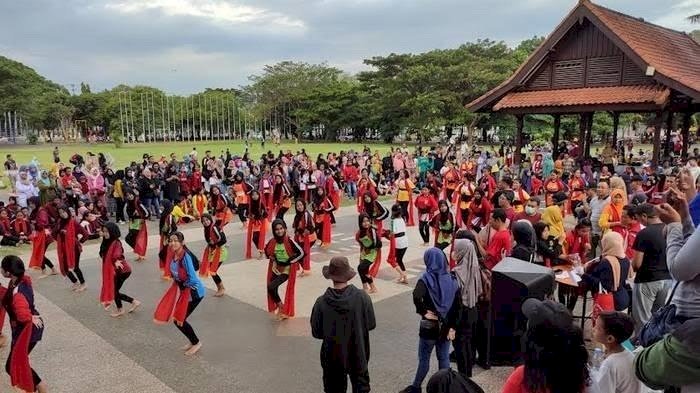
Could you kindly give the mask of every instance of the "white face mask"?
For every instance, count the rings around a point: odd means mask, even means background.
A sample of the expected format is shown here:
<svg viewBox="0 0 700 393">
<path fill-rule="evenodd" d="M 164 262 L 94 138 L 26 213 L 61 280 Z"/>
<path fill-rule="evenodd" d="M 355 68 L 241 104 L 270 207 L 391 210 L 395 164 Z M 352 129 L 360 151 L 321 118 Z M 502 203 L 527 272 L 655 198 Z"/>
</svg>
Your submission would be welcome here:
<svg viewBox="0 0 700 393">
<path fill-rule="evenodd" d="M 536 213 L 536 209 L 535 208 L 530 206 L 526 206 L 525 209 L 526 214 L 530 215 L 534 215 Z"/>
</svg>

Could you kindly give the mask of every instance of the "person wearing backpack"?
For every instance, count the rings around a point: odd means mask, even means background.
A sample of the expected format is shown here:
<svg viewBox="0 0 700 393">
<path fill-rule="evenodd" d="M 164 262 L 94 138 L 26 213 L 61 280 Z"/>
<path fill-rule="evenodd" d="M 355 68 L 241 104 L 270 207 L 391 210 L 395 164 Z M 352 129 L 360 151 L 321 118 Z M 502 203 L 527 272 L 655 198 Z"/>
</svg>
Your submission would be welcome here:
<svg viewBox="0 0 700 393">
<path fill-rule="evenodd" d="M 173 280 L 172 284 L 158 304 L 154 314 L 154 322 L 164 324 L 173 319 L 176 326 L 190 342 L 183 348 L 187 357 L 193 355 L 201 349 L 202 345 L 193 328 L 189 323 L 187 319 L 205 296 L 205 288 L 197 273 L 200 264 L 198 259 L 184 244 L 184 235 L 180 232 L 175 232 L 170 236 L 169 243 L 172 254 L 172 259 L 169 264 L 170 270 Z"/>
</svg>

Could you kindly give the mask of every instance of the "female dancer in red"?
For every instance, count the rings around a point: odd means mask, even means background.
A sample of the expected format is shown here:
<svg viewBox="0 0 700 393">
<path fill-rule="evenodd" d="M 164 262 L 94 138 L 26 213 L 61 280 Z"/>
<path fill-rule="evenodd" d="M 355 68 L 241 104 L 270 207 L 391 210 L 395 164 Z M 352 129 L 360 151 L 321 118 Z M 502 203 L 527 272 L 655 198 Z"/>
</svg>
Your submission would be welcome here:
<svg viewBox="0 0 700 393">
<path fill-rule="evenodd" d="M 377 230 L 373 227 L 371 218 L 365 213 L 361 213 L 358 218 L 358 223 L 359 229 L 355 236 L 355 238 L 360 247 L 360 259 L 358 267 L 358 272 L 363 285 L 363 289 L 369 293 L 376 293 L 377 289 L 374 283 L 373 277 L 370 273 L 371 266 L 378 265 L 378 261 L 380 257 L 381 242 L 380 235 Z"/>
<path fill-rule="evenodd" d="M 87 240 L 87 234 L 85 231 L 70 214 L 67 206 L 59 206 L 58 211 L 59 216 L 54 233 L 54 237 L 56 240 L 57 251 L 59 266 L 62 275 L 69 278 L 72 283 L 72 290 L 76 292 L 82 292 L 86 290 L 85 280 L 79 266 L 80 259 L 82 248 L 81 244 Z"/>
<path fill-rule="evenodd" d="M 106 311 L 110 308 L 112 301 L 116 306 L 116 311 L 110 315 L 116 318 L 126 314 L 122 307 L 122 302 L 126 302 L 132 305 L 127 312 L 133 313 L 142 303 L 119 291 L 125 282 L 131 276 L 131 268 L 125 259 L 123 247 L 120 238 L 121 234 L 118 226 L 112 222 L 106 222 L 102 228 L 102 235 L 103 239 L 100 247 L 99 254 L 102 259 L 102 287 L 100 295 L 100 301 Z"/>
<path fill-rule="evenodd" d="M 235 196 L 235 203 L 238 216 L 241 221 L 241 228 L 245 228 L 247 223 L 247 212 L 250 201 L 250 194 L 253 189 L 252 185 L 244 181 L 242 172 L 237 172 L 234 176 L 233 186 L 231 187 Z"/>
<path fill-rule="evenodd" d="M 430 192 L 429 187 L 425 186 L 421 189 L 421 193 L 416 200 L 416 208 L 418 209 L 419 219 L 419 232 L 423 241 L 423 246 L 427 246 L 429 242 L 430 232 L 430 228 L 429 224 L 432 219 L 434 212 L 438 210 L 437 200 Z"/>
<path fill-rule="evenodd" d="M 586 198 L 585 190 L 586 184 L 581 175 L 581 171 L 578 169 L 576 169 L 573 174 L 571 179 L 569 181 L 569 189 L 570 193 L 569 206 L 569 212 L 575 212 L 575 209 L 580 205 L 581 205 Z"/>
<path fill-rule="evenodd" d="M 45 207 L 40 205 L 39 197 L 30 197 L 27 201 L 31 212 L 29 217 L 34 227 L 34 232 L 32 238 L 32 253 L 29 265 L 29 268 L 41 270 L 43 275 L 45 268 L 50 268 L 50 275 L 56 275 L 57 271 L 52 263 L 46 256 L 46 251 L 48 247 L 53 240 L 51 236 L 51 218 Z"/>
<path fill-rule="evenodd" d="M 162 202 L 163 211 L 159 220 L 159 227 L 160 239 L 159 244 L 160 248 L 158 253 L 159 259 L 159 266 L 163 279 L 166 280 L 170 279 L 169 267 L 167 267 L 168 261 L 172 259 L 172 255 L 170 255 L 170 247 L 168 247 L 168 242 L 171 234 L 177 231 L 177 223 L 175 217 L 171 214 L 173 210 L 173 203 L 167 199 Z"/>
<path fill-rule="evenodd" d="M 560 179 L 558 174 L 556 171 L 552 171 L 550 175 L 544 183 L 545 196 L 546 206 L 551 206 L 553 202 L 553 195 L 559 192 L 563 192 L 565 188 L 564 184 Z"/>
<path fill-rule="evenodd" d="M 211 276 L 217 288 L 217 291 L 214 296 L 221 297 L 225 294 L 225 288 L 220 277 L 217 273 L 222 262 L 226 260 L 228 251 L 225 246 L 227 241 L 224 232 L 215 223 L 210 214 L 204 214 L 201 219 L 204 232 L 204 236 L 207 246 L 205 247 L 199 271 L 199 276 L 204 277 Z"/>
<path fill-rule="evenodd" d="M 362 168 L 360 178 L 358 181 L 357 186 L 358 187 L 357 194 L 357 205 L 358 213 L 361 213 L 363 210 L 364 199 L 364 195 L 368 192 L 375 197 L 377 195 L 376 188 L 376 184 L 369 176 L 369 172 L 367 168 Z"/>
<path fill-rule="evenodd" d="M 129 221 L 129 231 L 125 238 L 125 242 L 131 247 L 137 256 L 136 261 L 144 261 L 147 248 L 147 243 L 148 237 L 146 224 L 146 220 L 149 216 L 149 211 L 140 202 L 134 190 L 129 190 L 126 194 L 127 199 L 126 210 Z"/>
<path fill-rule="evenodd" d="M 485 193 L 482 189 L 476 189 L 474 192 L 473 199 L 469 204 L 470 220 L 467 224 L 468 227 L 473 229 L 477 232 L 480 232 L 482 228 L 488 227 L 490 217 L 493 210 L 493 207 L 486 197 L 484 197 Z"/>
<path fill-rule="evenodd" d="M 250 194 L 250 202 L 246 214 L 247 214 L 248 226 L 246 242 L 246 250 L 245 255 L 246 259 L 252 258 L 252 244 L 255 244 L 258 251 L 258 259 L 262 259 L 264 253 L 265 237 L 267 226 L 267 221 L 268 213 L 261 199 L 261 195 L 257 190 L 253 190 Z"/>
<path fill-rule="evenodd" d="M 311 275 L 310 254 L 310 250 L 317 238 L 314 220 L 312 215 L 307 209 L 305 201 L 302 199 L 296 199 L 295 206 L 296 214 L 293 223 L 295 241 L 303 246 L 304 256 L 302 263 L 302 270 L 300 274 L 301 277 Z"/>
<path fill-rule="evenodd" d="M 469 227 L 470 214 L 469 205 L 473 197 L 476 188 L 472 181 L 472 178 L 470 174 L 466 174 L 462 181 L 457 188 L 452 202 L 455 207 L 456 205 L 456 212 L 457 226 L 460 228 Z"/>
<path fill-rule="evenodd" d="M 415 187 L 410 179 L 408 170 L 405 169 L 399 172 L 399 178 L 396 183 L 397 191 L 396 201 L 401 208 L 402 214 L 407 226 L 415 226 L 413 207 L 413 191 Z"/>
<path fill-rule="evenodd" d="M 324 173 L 325 175 L 325 183 L 324 185 L 325 191 L 334 207 L 335 211 L 340 205 L 341 193 L 339 185 L 330 169 L 325 169 Z M 333 211 L 329 212 L 331 220 L 331 224 L 336 224 L 336 220 Z"/>
<path fill-rule="evenodd" d="M 43 321 L 34 304 L 34 295 L 30 278 L 25 275 L 25 267 L 23 262 L 19 257 L 11 255 L 3 258 L 0 264 L 2 275 L 10 280 L 7 288 L 0 287 L 0 297 L 2 301 L 2 305 L 9 317 L 12 333 L 12 340 L 10 352 L 6 365 L 6 370 L 10 377 L 10 381 L 12 386 L 26 392 L 35 392 L 44 393 L 48 391 L 46 384 L 31 367 L 29 361 L 29 355 L 36 345 L 43 337 Z"/>
<path fill-rule="evenodd" d="M 207 207 L 208 209 L 208 199 L 203 188 L 200 188 L 198 192 L 192 196 L 193 214 L 195 218 L 199 219 L 203 214 L 208 212 Z"/>
<path fill-rule="evenodd" d="M 363 202 L 364 211 L 363 212 L 369 216 L 375 229 L 381 237 L 384 233 L 383 221 L 389 216 L 388 210 L 375 199 L 370 193 L 366 193 L 364 197 L 364 204 Z M 378 273 L 382 258 L 381 253 L 381 249 L 377 249 L 377 258 L 370 268 L 369 273 L 372 277 L 376 277 Z"/>
<path fill-rule="evenodd" d="M 457 187 L 461 180 L 459 172 L 454 166 L 453 162 L 446 161 L 447 169 L 443 177 L 443 194 L 446 200 L 452 200 L 455 191 Z"/>
<path fill-rule="evenodd" d="M 435 215 L 432 220 L 431 225 L 434 228 L 436 237 L 434 246 L 444 250 L 453 242 L 453 234 L 455 231 L 455 222 L 453 214 L 450 212 L 448 203 L 445 199 L 438 202 L 438 214 Z"/>
<path fill-rule="evenodd" d="M 272 313 L 276 313 L 277 320 L 281 320 L 293 317 L 295 314 L 295 289 L 296 271 L 298 267 L 298 263 L 304 256 L 303 249 L 293 240 L 287 234 L 287 228 L 284 220 L 276 219 L 272 224 L 273 238 L 265 245 L 265 254 L 269 260 L 267 279 L 267 289 L 268 311 Z M 278 292 L 279 288 L 284 282 L 287 282 L 286 294 L 283 302 Z"/>
<path fill-rule="evenodd" d="M 210 207 L 209 211 L 213 213 L 218 226 L 223 229 L 233 218 L 233 214 L 228 206 L 228 202 L 225 196 L 221 192 L 220 188 L 215 185 L 210 187 L 211 196 L 209 201 Z"/>
<path fill-rule="evenodd" d="M 330 247 L 332 226 L 331 225 L 330 213 L 336 208 L 331 201 L 326 195 L 324 187 L 318 187 L 313 196 L 312 208 L 314 215 L 314 220 L 318 238 L 320 239 L 322 248 Z"/>
<path fill-rule="evenodd" d="M 272 202 L 274 209 L 274 214 L 275 218 L 279 219 L 283 219 L 284 215 L 289 209 L 291 206 L 291 192 L 282 175 L 277 173 L 274 178 L 274 185 L 272 195 Z"/>
</svg>

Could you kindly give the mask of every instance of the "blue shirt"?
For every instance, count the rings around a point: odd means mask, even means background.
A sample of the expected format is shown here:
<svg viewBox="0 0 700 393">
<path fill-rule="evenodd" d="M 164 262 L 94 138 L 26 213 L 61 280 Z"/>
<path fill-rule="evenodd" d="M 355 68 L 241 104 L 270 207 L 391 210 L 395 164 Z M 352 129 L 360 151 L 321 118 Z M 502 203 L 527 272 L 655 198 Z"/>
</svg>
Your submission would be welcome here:
<svg viewBox="0 0 700 393">
<path fill-rule="evenodd" d="M 694 226 L 697 227 L 700 223 L 700 194 L 697 194 L 695 198 L 689 202 L 689 212 Z"/>
<path fill-rule="evenodd" d="M 185 252 L 183 259 L 183 263 L 187 274 L 186 280 L 183 279 L 186 277 L 180 278 L 179 275 L 179 262 L 175 259 L 172 260 L 170 264 L 170 271 L 173 278 L 177 283 L 182 283 L 186 286 L 197 292 L 198 297 L 203 298 L 205 295 L 205 288 L 197 273 L 194 268 L 193 262 L 189 252 Z"/>
</svg>

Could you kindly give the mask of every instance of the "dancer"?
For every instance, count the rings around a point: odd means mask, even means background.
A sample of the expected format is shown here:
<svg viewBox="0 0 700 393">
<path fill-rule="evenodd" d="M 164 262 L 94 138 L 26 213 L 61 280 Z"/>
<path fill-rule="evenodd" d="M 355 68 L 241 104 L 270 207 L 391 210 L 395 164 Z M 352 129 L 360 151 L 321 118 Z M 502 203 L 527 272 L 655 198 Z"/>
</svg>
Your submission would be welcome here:
<svg viewBox="0 0 700 393">
<path fill-rule="evenodd" d="M 0 297 L 2 301 L 2 306 L 9 316 L 12 333 L 12 340 L 10 352 L 5 366 L 12 386 L 23 391 L 44 393 L 48 391 L 46 384 L 30 366 L 29 355 L 36 345 L 42 339 L 44 327 L 43 321 L 34 304 L 34 295 L 30 277 L 25 274 L 25 267 L 23 262 L 19 257 L 11 255 L 3 258 L 0 264 L 3 277 L 10 279 L 7 289 L 0 286 Z"/>
<path fill-rule="evenodd" d="M 297 264 L 304 256 L 303 250 L 298 243 L 291 239 L 287 234 L 287 227 L 284 221 L 279 219 L 275 219 L 272 224 L 273 238 L 265 245 L 265 254 L 269 260 L 267 278 L 267 291 L 268 311 L 272 313 L 276 313 L 277 320 L 282 320 L 290 318 L 295 315 L 295 287 Z M 285 297 L 283 302 L 278 292 L 279 288 L 284 282 L 287 282 Z"/>
<path fill-rule="evenodd" d="M 296 199 L 295 206 L 296 214 L 293 222 L 293 226 L 295 234 L 295 241 L 303 246 L 304 256 L 302 263 L 302 270 L 300 274 L 301 277 L 311 275 L 310 252 L 311 248 L 317 240 L 315 224 L 312 215 L 307 209 L 306 202 L 302 199 Z"/>
<path fill-rule="evenodd" d="M 377 192 L 376 190 L 377 186 L 375 182 L 370 178 L 368 169 L 364 167 L 361 171 L 360 178 L 357 184 L 357 205 L 358 213 L 362 213 L 364 211 L 363 207 L 364 203 L 364 195 L 369 192 L 371 195 L 376 196 Z"/>
<path fill-rule="evenodd" d="M 461 180 L 459 172 L 454 166 L 453 162 L 447 161 L 446 166 L 447 169 L 443 176 L 443 194 L 444 198 L 448 200 L 452 200 L 455 191 L 457 187 Z"/>
<path fill-rule="evenodd" d="M 203 214 L 208 212 L 207 208 L 209 203 L 204 188 L 200 188 L 198 192 L 192 196 L 192 203 L 194 215 L 195 219 L 200 219 Z"/>
<path fill-rule="evenodd" d="M 143 204 L 141 204 L 136 190 L 130 190 L 126 192 L 127 202 L 126 211 L 129 222 L 129 231 L 125 238 L 125 242 L 130 245 L 137 256 L 136 261 L 144 261 L 147 248 L 147 242 L 148 238 L 146 222 L 150 214 Z"/>
<path fill-rule="evenodd" d="M 406 223 L 403 217 L 403 208 L 398 204 L 394 204 L 391 209 L 391 214 L 390 229 L 387 234 L 390 241 L 390 248 L 387 258 L 387 262 L 396 270 L 400 277 L 396 281 L 397 283 L 408 284 L 405 266 L 403 262 L 403 259 L 408 247 L 408 239 L 406 235 Z"/>
<path fill-rule="evenodd" d="M 82 251 L 81 243 L 84 243 L 88 237 L 86 231 L 76 221 L 71 215 L 67 206 L 59 206 L 58 209 L 59 218 L 54 233 L 54 237 L 56 240 L 56 244 L 60 273 L 72 282 L 72 291 L 79 292 L 83 292 L 87 288 L 83 274 L 79 266 L 80 258 Z"/>
<path fill-rule="evenodd" d="M 232 219 L 233 215 L 231 211 L 228 206 L 228 202 L 224 194 L 222 194 L 220 188 L 216 185 L 212 185 L 210 188 L 209 212 L 210 210 L 213 214 L 218 226 L 223 229 Z"/>
<path fill-rule="evenodd" d="M 109 311 L 112 301 L 116 306 L 116 311 L 110 314 L 111 317 L 118 318 L 125 314 L 125 312 L 122 307 L 122 302 L 126 302 L 132 305 L 127 312 L 133 313 L 142 303 L 127 295 L 120 292 L 121 288 L 125 282 L 130 276 L 132 271 L 130 266 L 125 259 L 123 247 L 120 238 L 121 234 L 118 226 L 112 222 L 106 222 L 102 228 L 102 241 L 100 245 L 99 255 L 102 259 L 102 287 L 100 295 L 100 301 L 106 311 Z"/>
<path fill-rule="evenodd" d="M 332 229 L 331 224 L 330 213 L 336 208 L 327 196 L 324 188 L 320 187 L 315 190 L 312 206 L 314 216 L 314 220 L 317 233 L 317 237 L 321 241 L 320 245 L 322 248 L 326 248 L 330 246 Z"/>
<path fill-rule="evenodd" d="M 341 192 L 339 185 L 330 169 L 325 169 L 324 173 L 325 175 L 325 181 L 324 186 L 326 194 L 335 208 L 329 213 L 332 226 L 336 224 L 334 212 L 340 206 Z"/>
<path fill-rule="evenodd" d="M 48 247 L 53 240 L 50 229 L 51 223 L 51 217 L 44 206 L 41 206 L 38 197 L 29 197 L 27 202 L 31 212 L 29 217 L 34 229 L 34 233 L 32 243 L 32 253 L 29 265 L 30 268 L 37 269 L 42 271 L 42 277 L 47 276 L 44 273 L 46 268 L 50 269 L 49 275 L 54 275 L 58 274 L 53 264 L 46 256 L 46 251 Z"/>
<path fill-rule="evenodd" d="M 546 206 L 552 205 L 554 195 L 565 190 L 565 184 L 560 180 L 558 172 L 555 170 L 550 173 L 550 175 L 544 183 L 545 197 Z"/>
<path fill-rule="evenodd" d="M 450 212 L 448 203 L 445 199 L 438 202 L 438 213 L 432 218 L 431 225 L 434 229 L 436 238 L 435 241 L 434 246 L 439 248 L 444 251 L 451 243 L 453 239 L 453 235 L 455 228 L 453 214 Z M 451 269 L 454 266 L 450 266 Z"/>
<path fill-rule="evenodd" d="M 226 260 L 228 252 L 226 245 L 227 240 L 223 230 L 217 226 L 210 214 L 205 213 L 201 219 L 204 231 L 204 236 L 207 246 L 205 247 L 199 272 L 200 277 L 211 276 L 217 288 L 214 297 L 222 297 L 225 293 L 225 288 L 220 277 L 217 273 L 222 262 Z"/>
<path fill-rule="evenodd" d="M 250 192 L 250 202 L 246 212 L 248 221 L 248 225 L 246 242 L 245 257 L 248 259 L 252 258 L 252 244 L 255 244 L 258 251 L 258 259 L 262 259 L 264 252 L 265 238 L 267 226 L 267 220 L 268 214 L 260 194 L 256 189 Z"/>
<path fill-rule="evenodd" d="M 170 249 L 168 246 L 170 235 L 177 231 L 177 221 L 172 214 L 174 208 L 172 202 L 166 199 L 162 203 L 163 211 L 159 220 L 159 227 L 160 239 L 159 243 L 160 247 L 158 255 L 159 257 L 159 267 L 161 271 L 162 278 L 166 280 L 170 279 L 170 274 L 168 264 L 172 257 L 170 254 Z"/>
<path fill-rule="evenodd" d="M 410 179 L 408 171 L 405 169 L 399 172 L 399 178 L 396 183 L 397 187 L 397 193 L 396 200 L 401 209 L 403 218 L 406 222 L 407 226 L 414 226 L 413 205 L 413 198 L 412 196 L 415 186 Z"/>
<path fill-rule="evenodd" d="M 241 221 L 241 228 L 245 228 L 247 224 L 247 211 L 249 206 L 250 194 L 253 189 L 252 185 L 244 181 L 242 172 L 238 171 L 234 176 L 234 180 L 232 188 L 235 196 L 235 202 L 236 208 L 239 218 Z"/>
<path fill-rule="evenodd" d="M 467 224 L 467 226 L 477 232 L 480 232 L 482 229 L 487 227 L 490 219 L 491 213 L 493 212 L 494 208 L 485 196 L 485 191 L 477 188 L 474 192 L 473 198 L 469 204 L 470 220 Z"/>
<path fill-rule="evenodd" d="M 373 281 L 373 277 L 370 273 L 371 265 L 378 264 L 379 254 L 381 247 L 381 240 L 379 234 L 372 224 L 371 218 L 365 213 L 361 213 L 358 218 L 358 223 L 359 229 L 355 236 L 355 238 L 360 247 L 360 261 L 358 267 L 358 272 L 363 285 L 363 289 L 369 293 L 376 293 L 377 289 Z"/>
<path fill-rule="evenodd" d="M 438 209 L 438 203 L 434 196 L 430 193 L 430 189 L 425 185 L 421 190 L 421 194 L 416 199 L 415 205 L 418 210 L 419 218 L 419 232 L 423 241 L 423 246 L 427 246 L 429 242 L 430 232 L 430 223 L 434 214 Z"/>
<path fill-rule="evenodd" d="M 452 203 L 456 208 L 456 212 L 457 226 L 461 228 L 470 227 L 470 212 L 469 205 L 475 192 L 475 188 L 470 174 L 466 174 L 462 181 L 457 188 Z"/>
<path fill-rule="evenodd" d="M 154 314 L 154 322 L 158 324 L 164 324 L 174 319 L 174 325 L 189 339 L 189 344 L 182 348 L 187 356 L 193 355 L 201 349 L 202 344 L 187 319 L 205 296 L 205 287 L 198 277 L 195 264 L 197 260 L 184 244 L 184 235 L 180 232 L 175 232 L 170 236 L 169 245 L 172 249 L 173 257 L 169 265 L 173 280 L 172 284 L 158 304 Z"/>
<path fill-rule="evenodd" d="M 282 175 L 277 173 L 274 178 L 274 185 L 272 195 L 272 202 L 274 209 L 275 214 L 275 218 L 280 219 L 284 219 L 284 214 L 288 211 L 291 206 L 291 192 Z"/>
</svg>

